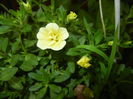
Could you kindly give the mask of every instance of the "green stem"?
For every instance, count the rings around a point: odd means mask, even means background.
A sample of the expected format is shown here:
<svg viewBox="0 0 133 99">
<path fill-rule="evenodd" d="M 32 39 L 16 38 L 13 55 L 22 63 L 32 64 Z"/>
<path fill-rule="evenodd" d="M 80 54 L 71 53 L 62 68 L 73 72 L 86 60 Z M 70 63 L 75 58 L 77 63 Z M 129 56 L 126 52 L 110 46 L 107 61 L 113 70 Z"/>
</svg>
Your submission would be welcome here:
<svg viewBox="0 0 133 99">
<path fill-rule="evenodd" d="M 115 26 L 114 39 L 112 48 L 110 56 L 108 62 L 107 75 L 106 73 L 105 79 L 102 84 L 98 85 L 100 86 L 98 91 L 100 91 L 96 94 L 96 96 L 97 94 L 96 99 L 99 99 L 99 96 L 104 86 L 106 85 L 110 75 L 113 65 L 115 58 L 116 52 L 118 48 L 116 47 L 118 47 L 118 43 L 120 31 L 120 0 L 115 0 Z M 101 0 L 99 0 L 100 11 L 101 15 L 101 19 L 103 27 L 103 29 L 104 33 L 106 33 L 106 31 L 104 31 L 105 29 L 105 27 L 103 19 L 102 11 L 101 4 Z"/>
<path fill-rule="evenodd" d="M 106 78 L 107 81 L 108 79 L 112 68 L 115 58 L 115 56 L 117 49 L 118 42 L 120 33 L 120 0 L 115 0 L 114 5 L 115 3 L 115 29 L 114 40 L 112 48 L 111 53 L 108 64 L 108 70 Z"/>
<path fill-rule="evenodd" d="M 117 28 L 116 30 L 114 39 L 112 48 L 110 57 L 109 58 L 108 65 L 108 69 L 106 78 L 106 82 L 108 80 L 112 67 L 114 62 L 117 49 L 118 41 L 118 37 L 119 29 Z"/>
<path fill-rule="evenodd" d="M 100 12 L 100 16 L 102 24 L 102 26 L 105 39 L 106 37 L 106 30 L 103 17 L 102 6 L 101 0 L 99 0 L 99 6 Z"/>
</svg>

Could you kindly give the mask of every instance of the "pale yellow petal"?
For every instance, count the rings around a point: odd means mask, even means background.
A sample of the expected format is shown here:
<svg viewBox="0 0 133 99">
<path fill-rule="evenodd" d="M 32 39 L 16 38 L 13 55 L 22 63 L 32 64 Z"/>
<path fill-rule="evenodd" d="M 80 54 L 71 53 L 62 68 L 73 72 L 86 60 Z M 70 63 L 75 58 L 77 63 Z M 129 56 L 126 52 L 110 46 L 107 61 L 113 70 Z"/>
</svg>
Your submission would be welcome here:
<svg viewBox="0 0 133 99">
<path fill-rule="evenodd" d="M 56 51 L 63 49 L 63 48 L 66 44 L 66 41 L 62 41 L 60 42 L 54 46 L 53 46 L 50 48 Z"/>
<path fill-rule="evenodd" d="M 60 29 L 59 27 L 60 34 L 61 32 L 62 38 L 63 40 L 67 39 L 69 36 L 69 34 L 66 28 L 61 27 Z"/>
<path fill-rule="evenodd" d="M 45 40 L 38 40 L 37 44 L 37 48 L 38 47 L 43 50 L 48 49 L 50 48 L 48 44 L 49 44 L 49 42 Z"/>
<path fill-rule="evenodd" d="M 38 30 L 40 31 L 37 33 L 37 39 L 46 39 L 48 35 L 48 30 L 46 28 L 42 27 Z"/>
<path fill-rule="evenodd" d="M 59 28 L 59 26 L 55 23 L 50 23 L 46 25 L 46 28 L 52 30 L 58 30 Z"/>
</svg>

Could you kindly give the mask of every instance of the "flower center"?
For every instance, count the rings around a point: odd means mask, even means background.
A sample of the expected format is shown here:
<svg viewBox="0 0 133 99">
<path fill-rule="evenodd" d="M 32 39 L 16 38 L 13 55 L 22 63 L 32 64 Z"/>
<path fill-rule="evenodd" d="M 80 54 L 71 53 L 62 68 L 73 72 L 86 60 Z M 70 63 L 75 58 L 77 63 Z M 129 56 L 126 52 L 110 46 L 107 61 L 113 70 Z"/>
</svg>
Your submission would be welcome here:
<svg viewBox="0 0 133 99">
<path fill-rule="evenodd" d="M 54 44 L 59 42 L 60 40 L 60 33 L 59 35 L 58 31 L 51 31 L 49 34 L 49 41 L 53 42 L 49 45 L 54 45 Z"/>
</svg>

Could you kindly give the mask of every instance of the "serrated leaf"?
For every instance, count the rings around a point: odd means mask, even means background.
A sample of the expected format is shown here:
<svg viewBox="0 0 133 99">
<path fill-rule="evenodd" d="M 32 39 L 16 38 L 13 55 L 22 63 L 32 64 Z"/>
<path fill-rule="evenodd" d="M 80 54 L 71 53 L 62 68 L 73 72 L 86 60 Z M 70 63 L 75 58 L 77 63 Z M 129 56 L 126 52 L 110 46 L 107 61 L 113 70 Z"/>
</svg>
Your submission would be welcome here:
<svg viewBox="0 0 133 99">
<path fill-rule="evenodd" d="M 14 68 L 6 68 L 0 72 L 0 80 L 5 81 L 7 81 L 11 79 L 16 73 L 18 69 L 17 67 L 12 67 Z"/>
</svg>

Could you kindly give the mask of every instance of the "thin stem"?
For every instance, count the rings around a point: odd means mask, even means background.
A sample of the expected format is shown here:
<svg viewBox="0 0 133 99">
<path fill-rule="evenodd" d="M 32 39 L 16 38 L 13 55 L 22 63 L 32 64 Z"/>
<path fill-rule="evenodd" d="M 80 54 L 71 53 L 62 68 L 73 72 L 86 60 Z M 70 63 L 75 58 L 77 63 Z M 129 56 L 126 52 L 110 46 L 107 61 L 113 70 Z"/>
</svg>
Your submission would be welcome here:
<svg viewBox="0 0 133 99">
<path fill-rule="evenodd" d="M 106 30 L 103 17 L 102 6 L 101 0 L 99 0 L 99 6 L 100 12 L 100 16 L 102 24 L 102 26 L 105 39 L 106 37 Z"/>
<path fill-rule="evenodd" d="M 119 38 L 120 30 L 120 6 L 119 8 L 120 4 L 120 0 L 115 0 L 115 27 L 114 40 L 112 48 L 111 53 L 108 64 L 108 70 L 106 78 L 107 81 L 111 72 L 112 67 L 114 62 L 117 49 L 118 42 Z M 119 4 L 116 4 L 117 3 Z"/>
</svg>

